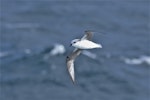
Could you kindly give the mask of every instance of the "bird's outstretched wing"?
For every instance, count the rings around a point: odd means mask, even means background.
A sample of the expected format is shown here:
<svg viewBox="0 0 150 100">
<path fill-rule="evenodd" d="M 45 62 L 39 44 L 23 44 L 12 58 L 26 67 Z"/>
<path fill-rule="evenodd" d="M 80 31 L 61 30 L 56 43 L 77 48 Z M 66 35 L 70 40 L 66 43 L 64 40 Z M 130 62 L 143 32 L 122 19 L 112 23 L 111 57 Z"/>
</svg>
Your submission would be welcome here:
<svg viewBox="0 0 150 100">
<path fill-rule="evenodd" d="M 76 58 L 81 52 L 83 50 L 75 48 L 75 49 L 69 56 L 68 55 L 66 59 L 67 67 L 69 74 L 73 82 L 74 83 L 75 83 L 75 79 L 74 66 L 74 62 Z M 91 40 L 93 35 L 94 34 L 90 31 L 85 31 L 85 35 L 81 38 L 81 40 L 88 39 L 86 40 Z"/>
<path fill-rule="evenodd" d="M 73 82 L 74 83 L 75 83 L 75 79 L 74 66 L 74 62 L 76 58 L 81 52 L 83 50 L 77 49 L 75 51 L 68 56 L 67 57 L 66 59 L 67 67 L 69 74 Z"/>
<path fill-rule="evenodd" d="M 85 30 L 85 34 L 81 39 L 81 40 L 88 39 L 86 40 L 91 40 L 93 35 L 93 33 L 91 31 L 87 30 L 86 32 Z"/>
</svg>

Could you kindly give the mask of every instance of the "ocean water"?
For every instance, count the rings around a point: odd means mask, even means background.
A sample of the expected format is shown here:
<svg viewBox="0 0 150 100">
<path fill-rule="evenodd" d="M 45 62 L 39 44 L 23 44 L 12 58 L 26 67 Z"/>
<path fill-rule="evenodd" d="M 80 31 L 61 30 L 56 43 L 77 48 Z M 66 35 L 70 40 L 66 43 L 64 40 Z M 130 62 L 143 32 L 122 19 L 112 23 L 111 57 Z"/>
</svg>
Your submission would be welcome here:
<svg viewBox="0 0 150 100">
<path fill-rule="evenodd" d="M 150 28 L 150 17 L 149 10 L 150 2 L 147 0 L 132 0 L 128 1 L 98 0 L 58 0 L 0 0 L 0 74 L 0 100 L 149 100 L 150 98 Z M 93 41 L 102 44 L 103 48 L 85 51 L 76 59 L 75 64 L 76 84 L 73 85 L 68 74 L 65 61 L 66 57 L 74 48 L 69 46 L 71 40 L 75 38 L 81 38 L 84 34 L 85 29 L 94 31 Z"/>
</svg>

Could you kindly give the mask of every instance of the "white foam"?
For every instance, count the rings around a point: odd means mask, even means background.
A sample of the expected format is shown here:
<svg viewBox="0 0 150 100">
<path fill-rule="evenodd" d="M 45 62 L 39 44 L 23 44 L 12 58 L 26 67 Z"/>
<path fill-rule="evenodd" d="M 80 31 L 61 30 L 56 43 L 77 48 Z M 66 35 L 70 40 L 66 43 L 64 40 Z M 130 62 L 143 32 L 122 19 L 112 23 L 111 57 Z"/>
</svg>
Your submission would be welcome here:
<svg viewBox="0 0 150 100">
<path fill-rule="evenodd" d="M 150 56 L 141 56 L 138 58 L 123 58 L 123 60 L 124 60 L 126 64 L 137 64 L 148 63 L 146 64 L 150 65 Z"/>
<path fill-rule="evenodd" d="M 53 49 L 51 50 L 50 55 L 53 56 L 61 54 L 64 54 L 66 51 L 64 45 L 60 44 L 55 44 Z"/>
<path fill-rule="evenodd" d="M 98 58 L 97 57 L 96 54 L 90 52 L 86 50 L 85 50 L 81 53 L 88 57 L 94 59 Z"/>
</svg>

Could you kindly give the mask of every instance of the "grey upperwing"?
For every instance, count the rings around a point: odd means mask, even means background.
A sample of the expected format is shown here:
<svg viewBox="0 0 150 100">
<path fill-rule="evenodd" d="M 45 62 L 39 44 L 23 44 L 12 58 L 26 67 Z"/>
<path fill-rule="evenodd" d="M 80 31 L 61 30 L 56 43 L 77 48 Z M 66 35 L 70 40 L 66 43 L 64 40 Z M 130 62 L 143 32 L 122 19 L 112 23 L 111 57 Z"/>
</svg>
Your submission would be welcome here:
<svg viewBox="0 0 150 100">
<path fill-rule="evenodd" d="M 83 50 L 77 49 L 75 51 L 68 56 L 67 57 L 66 59 L 67 67 L 69 74 L 73 82 L 74 83 L 75 83 L 75 79 L 74 66 L 74 62 L 76 58 L 81 52 Z"/>
<path fill-rule="evenodd" d="M 86 32 L 85 30 L 85 35 L 80 39 L 83 40 L 84 39 L 91 40 L 93 35 L 92 31 L 87 30 Z"/>
</svg>

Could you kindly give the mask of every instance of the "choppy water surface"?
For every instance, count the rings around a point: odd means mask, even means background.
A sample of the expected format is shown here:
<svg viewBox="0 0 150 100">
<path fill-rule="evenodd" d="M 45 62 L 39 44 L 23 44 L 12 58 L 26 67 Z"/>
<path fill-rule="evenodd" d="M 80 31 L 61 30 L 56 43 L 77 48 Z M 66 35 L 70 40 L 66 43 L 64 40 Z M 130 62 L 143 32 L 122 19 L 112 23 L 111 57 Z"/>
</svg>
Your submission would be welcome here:
<svg viewBox="0 0 150 100">
<path fill-rule="evenodd" d="M 0 74 L 1 78 L 0 82 L 1 86 L 0 93 L 0 100 L 149 100 L 150 90 L 149 82 L 150 76 L 150 55 L 149 48 L 150 50 L 149 15 L 149 8 L 150 2 L 142 0 L 136 1 L 132 0 L 128 2 L 122 1 L 80 1 L 74 0 L 70 1 L 34 0 L 1 0 L 1 9 L 0 18 L 1 16 L 0 33 Z M 75 63 L 75 69 L 77 83 L 74 87 L 69 77 L 66 69 L 65 58 L 73 49 L 73 47 L 69 47 L 69 44 L 72 39 L 82 37 L 86 29 L 96 31 L 94 35 L 93 40 L 103 45 L 103 49 L 98 49 L 85 51 L 78 57 Z"/>
</svg>

